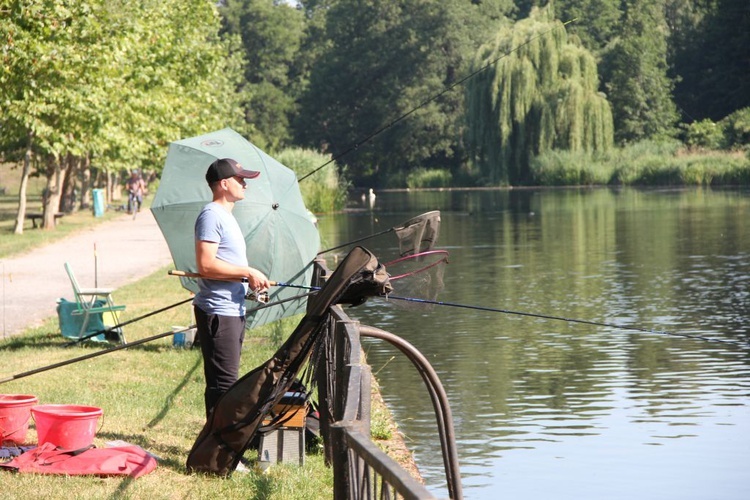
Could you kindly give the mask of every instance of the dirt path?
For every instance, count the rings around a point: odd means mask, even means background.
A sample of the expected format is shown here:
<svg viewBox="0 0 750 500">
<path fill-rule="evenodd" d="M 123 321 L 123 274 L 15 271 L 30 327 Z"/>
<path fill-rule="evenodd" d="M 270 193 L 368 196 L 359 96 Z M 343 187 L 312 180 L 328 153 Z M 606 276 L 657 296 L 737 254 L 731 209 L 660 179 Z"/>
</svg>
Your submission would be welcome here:
<svg viewBox="0 0 750 500">
<path fill-rule="evenodd" d="M 117 288 L 135 281 L 173 262 L 168 247 L 150 211 L 144 209 L 135 220 L 129 215 L 87 229 L 52 244 L 32 251 L 25 255 L 0 260 L 0 276 L 2 280 L 0 292 L 0 338 L 15 335 L 32 326 L 36 326 L 49 317 L 56 316 L 56 302 L 59 297 L 74 300 L 72 286 L 64 268 L 64 262 L 70 263 L 80 286 L 84 288 L 100 287 Z M 96 244 L 96 259 L 93 251 Z"/>
</svg>

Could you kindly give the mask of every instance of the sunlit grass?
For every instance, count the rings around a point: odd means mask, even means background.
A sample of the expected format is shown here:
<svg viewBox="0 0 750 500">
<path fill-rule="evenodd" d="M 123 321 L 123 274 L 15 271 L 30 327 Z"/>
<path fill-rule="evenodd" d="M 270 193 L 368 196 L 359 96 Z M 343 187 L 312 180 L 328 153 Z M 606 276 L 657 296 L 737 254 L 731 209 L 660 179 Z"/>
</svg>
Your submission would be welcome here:
<svg viewBox="0 0 750 500">
<path fill-rule="evenodd" d="M 122 440 L 138 445 L 161 458 L 155 471 L 134 481 L 120 478 L 67 477 L 66 476 L 0 473 L 0 485 L 4 498 L 100 498 L 116 497 L 137 498 L 331 498 L 332 476 L 321 455 L 308 453 L 304 467 L 281 464 L 270 468 L 268 473 L 235 474 L 229 479 L 186 473 L 185 459 L 204 422 L 202 361 L 199 350 L 173 348 L 171 336 L 137 346 L 27 376 L 19 376 L 36 369 L 99 351 L 105 347 L 97 344 L 68 347 L 60 333 L 56 317 L 29 332 L 0 342 L 0 351 L 4 361 L 0 379 L 16 378 L 0 387 L 2 393 L 33 394 L 43 403 L 79 404 L 100 407 L 105 412 L 93 443 L 101 448 L 109 440 Z M 190 296 L 174 278 L 168 277 L 165 268 L 138 282 L 115 291 L 117 302 L 129 305 L 121 320 L 129 320 L 185 300 Z M 124 327 L 127 341 L 139 340 L 172 330 L 172 326 L 189 326 L 192 320 L 189 304 L 184 304 Z M 271 326 L 250 331 L 243 351 L 241 373 L 246 372 L 266 361 L 279 345 L 271 332 L 280 328 Z M 284 338 L 289 335 L 300 318 L 289 318 L 283 324 Z M 36 442 L 36 430 L 33 422 L 27 437 L 29 442 Z"/>
<path fill-rule="evenodd" d="M 107 441 L 122 440 L 135 444 L 160 457 L 156 471 L 133 481 L 120 478 L 67 477 L 66 476 L 0 473 L 0 484 L 4 499 L 56 498 L 63 494 L 69 498 L 92 499 L 97 498 L 265 498 L 270 499 L 307 498 L 332 498 L 332 474 L 320 453 L 307 453 L 304 467 L 288 464 L 277 464 L 264 473 L 235 474 L 227 479 L 185 472 L 185 459 L 204 422 L 202 361 L 199 350 L 174 348 L 171 336 L 26 376 L 28 372 L 100 351 L 107 346 L 93 343 L 67 347 L 68 341 L 61 336 L 57 319 L 51 318 L 39 327 L 0 342 L 0 355 L 4 361 L 0 380 L 11 379 L 0 386 L 0 393 L 35 395 L 42 404 L 53 403 L 90 405 L 102 408 L 104 413 L 94 441 L 95 446 L 104 447 Z M 190 303 L 180 304 L 191 297 L 175 278 L 168 277 L 166 267 L 142 280 L 114 291 L 117 302 L 128 306 L 121 318 L 121 322 L 137 320 L 123 328 L 128 343 L 172 331 L 173 326 L 190 326 L 193 321 Z M 247 332 L 240 372 L 245 373 L 265 362 L 291 333 L 300 318 L 294 317 Z M 373 438 L 386 440 L 392 438 L 396 429 L 380 399 L 376 397 L 373 407 Z M 36 429 L 33 422 L 26 440 L 36 443 Z M 142 319 L 137 319 L 156 310 L 167 308 L 164 312 Z M 404 459 L 403 450 L 394 450 L 397 459 Z M 255 458 L 250 450 L 245 457 Z M 383 448 L 390 452 L 388 443 Z"/>
</svg>

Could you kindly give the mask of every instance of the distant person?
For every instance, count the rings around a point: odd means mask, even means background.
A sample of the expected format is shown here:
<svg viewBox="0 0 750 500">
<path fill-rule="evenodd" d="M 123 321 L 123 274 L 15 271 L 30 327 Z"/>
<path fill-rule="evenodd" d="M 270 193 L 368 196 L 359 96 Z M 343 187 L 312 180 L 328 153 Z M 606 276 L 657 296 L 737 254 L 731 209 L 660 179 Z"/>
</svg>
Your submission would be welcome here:
<svg viewBox="0 0 750 500">
<path fill-rule="evenodd" d="M 146 191 L 146 184 L 145 182 L 137 170 L 133 170 L 130 177 L 126 183 L 126 188 L 128 191 L 128 212 L 132 213 L 139 211 L 143 201 L 143 197 Z"/>
<path fill-rule="evenodd" d="M 204 396 L 207 418 L 219 399 L 238 379 L 241 350 L 245 331 L 245 297 L 249 288 L 256 292 L 265 291 L 270 285 L 268 278 L 260 271 L 248 266 L 245 239 L 239 224 L 232 214 L 235 202 L 244 199 L 246 186 L 245 179 L 254 179 L 261 173 L 244 169 L 233 159 L 219 159 L 210 165 L 206 173 L 206 180 L 212 192 L 212 201 L 203 208 L 195 223 L 195 246 L 197 270 L 203 276 L 216 279 L 198 279 L 199 290 L 193 301 L 199 343 L 203 355 L 206 384 Z M 248 283 L 240 282 L 245 277 Z"/>
</svg>

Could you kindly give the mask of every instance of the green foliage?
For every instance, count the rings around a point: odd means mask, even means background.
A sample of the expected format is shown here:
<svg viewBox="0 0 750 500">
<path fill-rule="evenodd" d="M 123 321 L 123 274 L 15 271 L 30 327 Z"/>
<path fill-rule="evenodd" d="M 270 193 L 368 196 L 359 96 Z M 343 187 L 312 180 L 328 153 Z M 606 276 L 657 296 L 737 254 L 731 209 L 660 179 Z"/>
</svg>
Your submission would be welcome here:
<svg viewBox="0 0 750 500">
<path fill-rule="evenodd" d="M 596 55 L 615 37 L 620 17 L 620 0 L 555 0 L 554 7 L 555 13 L 558 18 L 565 22 L 574 20 L 567 28 L 569 35 L 574 35 L 578 37 L 584 46 Z"/>
<path fill-rule="evenodd" d="M 708 119 L 704 119 L 690 124 L 686 126 L 685 137 L 685 143 L 689 148 L 719 149 L 722 147 L 724 140 L 724 133 L 721 126 Z"/>
<path fill-rule="evenodd" d="M 472 159 L 485 183 L 495 185 L 527 183 L 531 181 L 530 162 L 533 155 L 554 149 L 596 152 L 606 151 L 612 144 L 612 118 L 608 103 L 597 91 L 598 81 L 596 64 L 591 54 L 568 38 L 563 24 L 553 20 L 549 9 L 535 9 L 529 18 L 499 32 L 494 43 L 481 47 L 474 62 L 474 69 L 488 67 L 466 84 L 467 111 L 467 142 Z"/>
<path fill-rule="evenodd" d="M 675 94 L 676 100 L 687 113 L 691 121 L 707 118 L 718 122 L 736 110 L 750 106 L 750 80 L 748 76 L 748 48 L 750 44 L 750 3 L 746 0 L 669 0 L 667 4 L 670 12 L 672 33 L 671 46 L 673 71 L 676 83 Z"/>
<path fill-rule="evenodd" d="M 549 186 L 566 185 L 705 185 L 742 185 L 750 181 L 750 159 L 741 154 L 712 151 L 685 152 L 678 141 L 668 141 L 642 141 L 623 148 L 613 149 L 603 154 L 592 155 L 584 152 L 551 151 L 536 157 L 532 163 L 532 169 L 536 183 Z"/>
<path fill-rule="evenodd" d="M 612 105 L 616 141 L 621 144 L 631 143 L 646 139 L 660 139 L 672 137 L 676 134 L 675 124 L 679 118 L 671 96 L 674 84 L 667 76 L 667 28 L 662 6 L 662 0 L 625 0 L 623 4 L 624 10 L 617 39 L 612 42 L 603 55 L 602 67 L 609 101 Z"/>
<path fill-rule="evenodd" d="M 291 138 L 290 121 L 296 113 L 296 99 L 304 85 L 306 78 L 302 77 L 304 62 L 301 49 L 302 40 L 305 33 L 305 20 L 302 11 L 286 3 L 272 0 L 228 0 L 220 4 L 220 11 L 223 17 L 224 31 L 241 38 L 243 55 L 245 60 L 243 89 L 246 97 L 243 107 L 245 121 L 254 128 L 253 142 L 265 148 L 274 149 L 289 144 Z"/>
<path fill-rule="evenodd" d="M 444 188 L 451 187 L 453 179 L 452 175 L 449 171 L 442 169 L 434 169 L 416 168 L 407 175 L 406 184 L 408 188 Z"/>
<path fill-rule="evenodd" d="M 724 148 L 732 150 L 745 150 L 750 151 L 750 107 L 746 107 L 731 114 L 719 122 L 724 132 Z"/>
<path fill-rule="evenodd" d="M 0 145 L 31 144 L 39 160 L 58 162 L 61 157 L 92 158 L 95 166 L 111 172 L 140 166 L 158 170 L 168 142 L 196 132 L 232 124 L 239 118 L 234 89 L 241 74 L 229 54 L 230 43 L 218 39 L 219 26 L 215 8 L 202 0 L 128 2 L 121 0 L 54 0 L 38 2 L 7 0 L 0 25 L 4 70 L 0 75 L 0 100 L 3 104 Z"/>
<path fill-rule="evenodd" d="M 446 92 L 430 102 L 426 102 L 465 73 L 467 49 L 484 36 L 496 21 L 506 2 L 447 2 L 440 0 L 408 0 L 397 2 L 370 0 L 340 0 L 330 3 L 326 11 L 325 31 L 320 37 L 320 54 L 311 69 L 310 85 L 302 97 L 300 115 L 296 127 L 298 140 L 310 147 L 321 148 L 347 164 L 354 183 L 362 185 L 384 185 L 387 179 L 398 177 L 414 168 L 436 164 L 457 169 L 463 159 L 463 148 L 459 140 L 463 123 L 463 100 L 459 92 Z M 394 122 L 408 113 L 405 119 Z"/>
<path fill-rule="evenodd" d="M 594 185 L 605 185 L 609 183 L 612 176 L 613 169 L 612 165 L 604 160 L 607 156 L 597 155 L 584 151 L 549 150 L 535 157 L 531 163 L 531 173 L 535 184 L 547 186 L 571 186 Z"/>
<path fill-rule="evenodd" d="M 277 160 L 294 171 L 300 180 L 299 185 L 308 210 L 317 213 L 328 213 L 343 209 L 346 201 L 346 195 L 349 185 L 344 172 L 340 173 L 335 163 L 330 163 L 330 157 L 311 150 L 298 148 L 287 148 L 274 155 Z"/>
</svg>

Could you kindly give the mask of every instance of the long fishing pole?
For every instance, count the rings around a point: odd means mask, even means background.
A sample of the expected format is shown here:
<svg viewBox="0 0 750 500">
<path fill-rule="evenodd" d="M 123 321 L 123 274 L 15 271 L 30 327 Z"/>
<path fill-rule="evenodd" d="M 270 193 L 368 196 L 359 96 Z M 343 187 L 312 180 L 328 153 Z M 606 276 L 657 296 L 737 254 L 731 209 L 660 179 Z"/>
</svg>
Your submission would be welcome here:
<svg viewBox="0 0 750 500">
<path fill-rule="evenodd" d="M 0 384 L 8 382 L 49 370 L 75 363 L 113 352 L 143 344 L 155 340 L 189 330 L 196 325 L 193 325 L 182 330 L 176 331 L 170 331 L 158 334 L 150 337 L 116 346 L 60 362 L 50 365 L 38 368 L 0 379 Z"/>
<path fill-rule="evenodd" d="M 157 340 L 168 336 L 187 331 L 196 327 L 196 325 L 192 325 L 179 330 L 174 330 L 162 333 L 142 339 L 112 347 L 50 365 L 41 367 L 0 379 L 0 385 L 8 382 L 46 371 L 65 366 L 89 359 Z M 246 314 L 277 305 L 293 300 L 306 297 L 318 292 L 314 291 L 270 303 L 261 304 L 247 311 Z M 171 307 L 184 303 L 185 302 L 181 302 Z M 161 310 L 168 309 L 168 307 Z"/>
<path fill-rule="evenodd" d="M 135 318 L 129 320 L 86 335 L 64 345 L 66 347 L 74 345 L 99 335 L 108 333 L 133 323 L 194 300 L 189 298 L 171 305 L 156 310 Z M 302 298 L 310 294 L 305 294 L 300 296 L 288 299 L 281 300 L 268 304 L 263 307 L 258 307 L 247 311 L 251 312 L 299 298 Z M 189 273 L 178 271 L 169 271 L 170 275 L 186 277 L 200 277 L 200 275 L 193 273 Z M 246 278 L 243 282 L 247 282 Z M 272 286 L 275 283 L 271 282 Z"/>
<path fill-rule="evenodd" d="M 641 327 L 620 325 L 611 323 L 544 314 L 519 311 L 458 303 L 397 296 L 391 294 L 379 297 L 388 300 L 397 300 L 418 303 L 499 313 L 544 319 L 611 328 L 628 331 L 633 331 L 679 337 L 688 339 L 727 344 L 747 348 L 750 344 L 741 342 L 698 335 L 658 330 Z M 310 290 L 310 295 L 319 291 L 322 287 L 310 286 L 280 282 L 272 282 L 273 286 Z M 170 274 L 179 276 L 193 274 L 180 271 L 170 271 Z M 201 277 L 197 274 L 192 277 Z"/>
<path fill-rule="evenodd" d="M 690 334 L 651 329 L 633 326 L 627 326 L 610 323 L 543 314 L 526 312 L 497 308 L 440 301 L 390 295 L 378 297 L 387 300 L 398 300 L 426 304 L 491 312 L 553 320 L 611 328 L 622 330 L 665 335 L 703 341 L 721 343 L 738 346 L 744 348 L 750 347 L 750 344 L 737 341 L 716 338 Z M 275 286 L 280 286 L 298 288 L 304 288 L 312 290 L 319 290 L 321 287 L 307 287 L 300 285 L 277 282 Z"/>
<path fill-rule="evenodd" d="M 114 331 L 119 328 L 141 320 L 154 315 L 186 303 L 193 299 L 189 298 L 176 303 L 148 313 L 132 319 L 98 331 L 84 336 L 77 339 L 64 345 L 66 347 L 71 346 L 102 334 Z"/>
<path fill-rule="evenodd" d="M 475 76 L 491 67 L 499 61 L 534 41 L 554 31 L 565 27 L 569 24 L 578 20 L 574 18 L 537 35 L 529 39 L 501 55 L 480 68 L 459 80 L 447 86 L 437 93 L 428 98 L 415 107 L 406 112 L 386 125 L 383 126 L 347 148 L 342 152 L 336 155 L 320 166 L 298 179 L 299 182 L 314 174 L 323 168 L 360 147 L 417 111 Z"/>
</svg>

